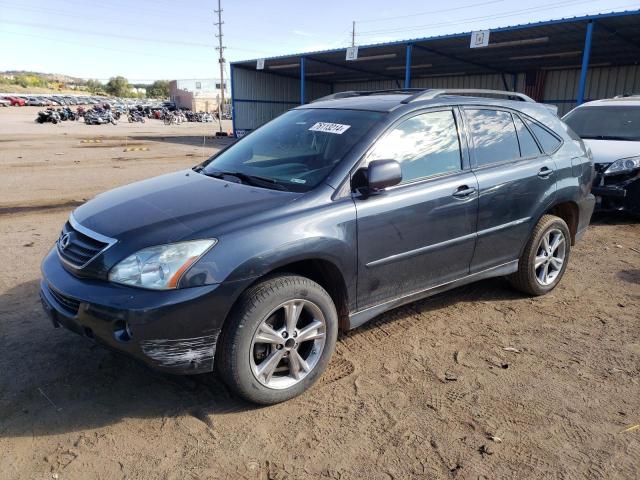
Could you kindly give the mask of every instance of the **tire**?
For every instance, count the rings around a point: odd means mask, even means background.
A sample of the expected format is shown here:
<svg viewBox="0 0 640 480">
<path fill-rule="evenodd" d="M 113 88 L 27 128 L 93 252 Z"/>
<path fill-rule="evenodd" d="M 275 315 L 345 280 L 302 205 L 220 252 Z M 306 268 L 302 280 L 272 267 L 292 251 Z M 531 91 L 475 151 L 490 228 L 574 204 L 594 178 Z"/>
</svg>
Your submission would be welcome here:
<svg viewBox="0 0 640 480">
<path fill-rule="evenodd" d="M 557 216 L 546 214 L 538 221 L 524 250 L 519 260 L 518 271 L 510 276 L 509 279 L 514 288 L 533 296 L 545 295 L 556 287 L 564 274 L 570 257 L 571 243 L 570 231 L 565 221 Z M 563 237 L 555 248 L 552 248 L 560 233 Z M 552 251 L 544 245 L 545 237 Z M 562 256 L 562 263 L 558 266 L 558 260 Z"/>
<path fill-rule="evenodd" d="M 291 274 L 283 274 L 266 279 L 251 287 L 241 295 L 226 323 L 217 347 L 216 364 L 218 372 L 226 384 L 237 394 L 252 402 L 265 405 L 278 403 L 299 395 L 309 388 L 323 373 L 334 351 L 338 330 L 338 319 L 335 306 L 330 296 L 321 286 L 307 278 Z M 288 329 L 286 324 L 287 312 L 301 311 L 295 330 Z M 261 371 L 271 372 L 272 376 L 268 378 Z M 264 335 L 269 341 L 260 341 Z M 308 339 L 297 343 L 303 336 Z M 264 367 L 270 362 L 273 368 Z M 298 359 L 304 360 L 301 364 Z"/>
</svg>

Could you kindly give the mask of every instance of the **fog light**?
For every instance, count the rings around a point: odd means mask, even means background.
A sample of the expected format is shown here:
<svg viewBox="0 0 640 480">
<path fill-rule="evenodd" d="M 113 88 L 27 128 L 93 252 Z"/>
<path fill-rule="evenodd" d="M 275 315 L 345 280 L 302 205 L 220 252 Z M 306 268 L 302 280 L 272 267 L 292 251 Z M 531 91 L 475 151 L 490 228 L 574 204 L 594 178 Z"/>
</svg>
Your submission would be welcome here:
<svg viewBox="0 0 640 480">
<path fill-rule="evenodd" d="M 131 340 L 133 336 L 133 334 L 129 325 L 127 321 L 116 321 L 114 324 L 114 338 L 121 342 L 127 342 Z"/>
</svg>

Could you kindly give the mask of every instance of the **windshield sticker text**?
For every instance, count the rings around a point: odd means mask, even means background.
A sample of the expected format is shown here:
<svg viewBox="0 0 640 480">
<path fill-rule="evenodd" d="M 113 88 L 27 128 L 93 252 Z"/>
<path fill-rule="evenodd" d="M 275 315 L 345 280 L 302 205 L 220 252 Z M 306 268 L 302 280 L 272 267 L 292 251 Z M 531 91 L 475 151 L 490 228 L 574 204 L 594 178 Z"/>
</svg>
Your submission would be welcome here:
<svg viewBox="0 0 640 480">
<path fill-rule="evenodd" d="M 309 131 L 317 131 L 336 134 L 340 135 L 350 128 L 350 125 L 338 124 L 336 123 L 318 122 L 313 125 L 313 126 L 309 128 Z"/>
</svg>

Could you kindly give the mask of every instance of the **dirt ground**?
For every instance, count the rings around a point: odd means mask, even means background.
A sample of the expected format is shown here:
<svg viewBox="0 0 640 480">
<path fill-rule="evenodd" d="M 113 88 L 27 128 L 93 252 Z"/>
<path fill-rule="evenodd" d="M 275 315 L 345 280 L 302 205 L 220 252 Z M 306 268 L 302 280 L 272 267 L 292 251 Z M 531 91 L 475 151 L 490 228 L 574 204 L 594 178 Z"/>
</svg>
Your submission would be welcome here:
<svg viewBox="0 0 640 480">
<path fill-rule="evenodd" d="M 210 376 L 176 377 L 160 374 L 62 329 L 54 330 L 42 311 L 38 300 L 39 264 L 74 205 L 114 186 L 193 165 L 226 142 L 202 137 L 214 131 L 211 124 L 186 124 L 168 127 L 158 122 L 96 126 L 80 124 L 35 125 L 35 109 L 0 108 L 0 421 L 0 479 L 258 479 L 557 478 L 632 479 L 640 477 L 640 429 L 624 431 L 640 422 L 640 223 L 620 216 L 598 217 L 573 253 L 565 278 L 549 296 L 530 299 L 512 290 L 502 278 L 481 282 L 394 310 L 339 338 L 336 356 L 320 381 L 307 394 L 280 405 L 260 409 L 232 397 L 222 383 Z M 123 151 L 131 147 L 149 150 Z"/>
</svg>

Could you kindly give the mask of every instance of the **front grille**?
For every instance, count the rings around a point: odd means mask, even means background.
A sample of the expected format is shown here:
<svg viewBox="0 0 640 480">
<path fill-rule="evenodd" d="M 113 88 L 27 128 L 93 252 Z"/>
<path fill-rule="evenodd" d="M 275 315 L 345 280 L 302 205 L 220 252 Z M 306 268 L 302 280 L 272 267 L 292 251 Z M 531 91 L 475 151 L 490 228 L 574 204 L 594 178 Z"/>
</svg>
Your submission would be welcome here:
<svg viewBox="0 0 640 480">
<path fill-rule="evenodd" d="M 75 268 L 81 268 L 87 264 L 110 244 L 98 240 L 87 235 L 77 230 L 68 222 L 64 226 L 60 236 L 57 242 L 57 249 L 60 257 Z"/>
<path fill-rule="evenodd" d="M 62 308 L 75 316 L 78 312 L 80 304 L 80 302 L 70 297 L 64 295 L 54 289 L 50 287 L 49 290 L 54 298 Z"/>
</svg>

